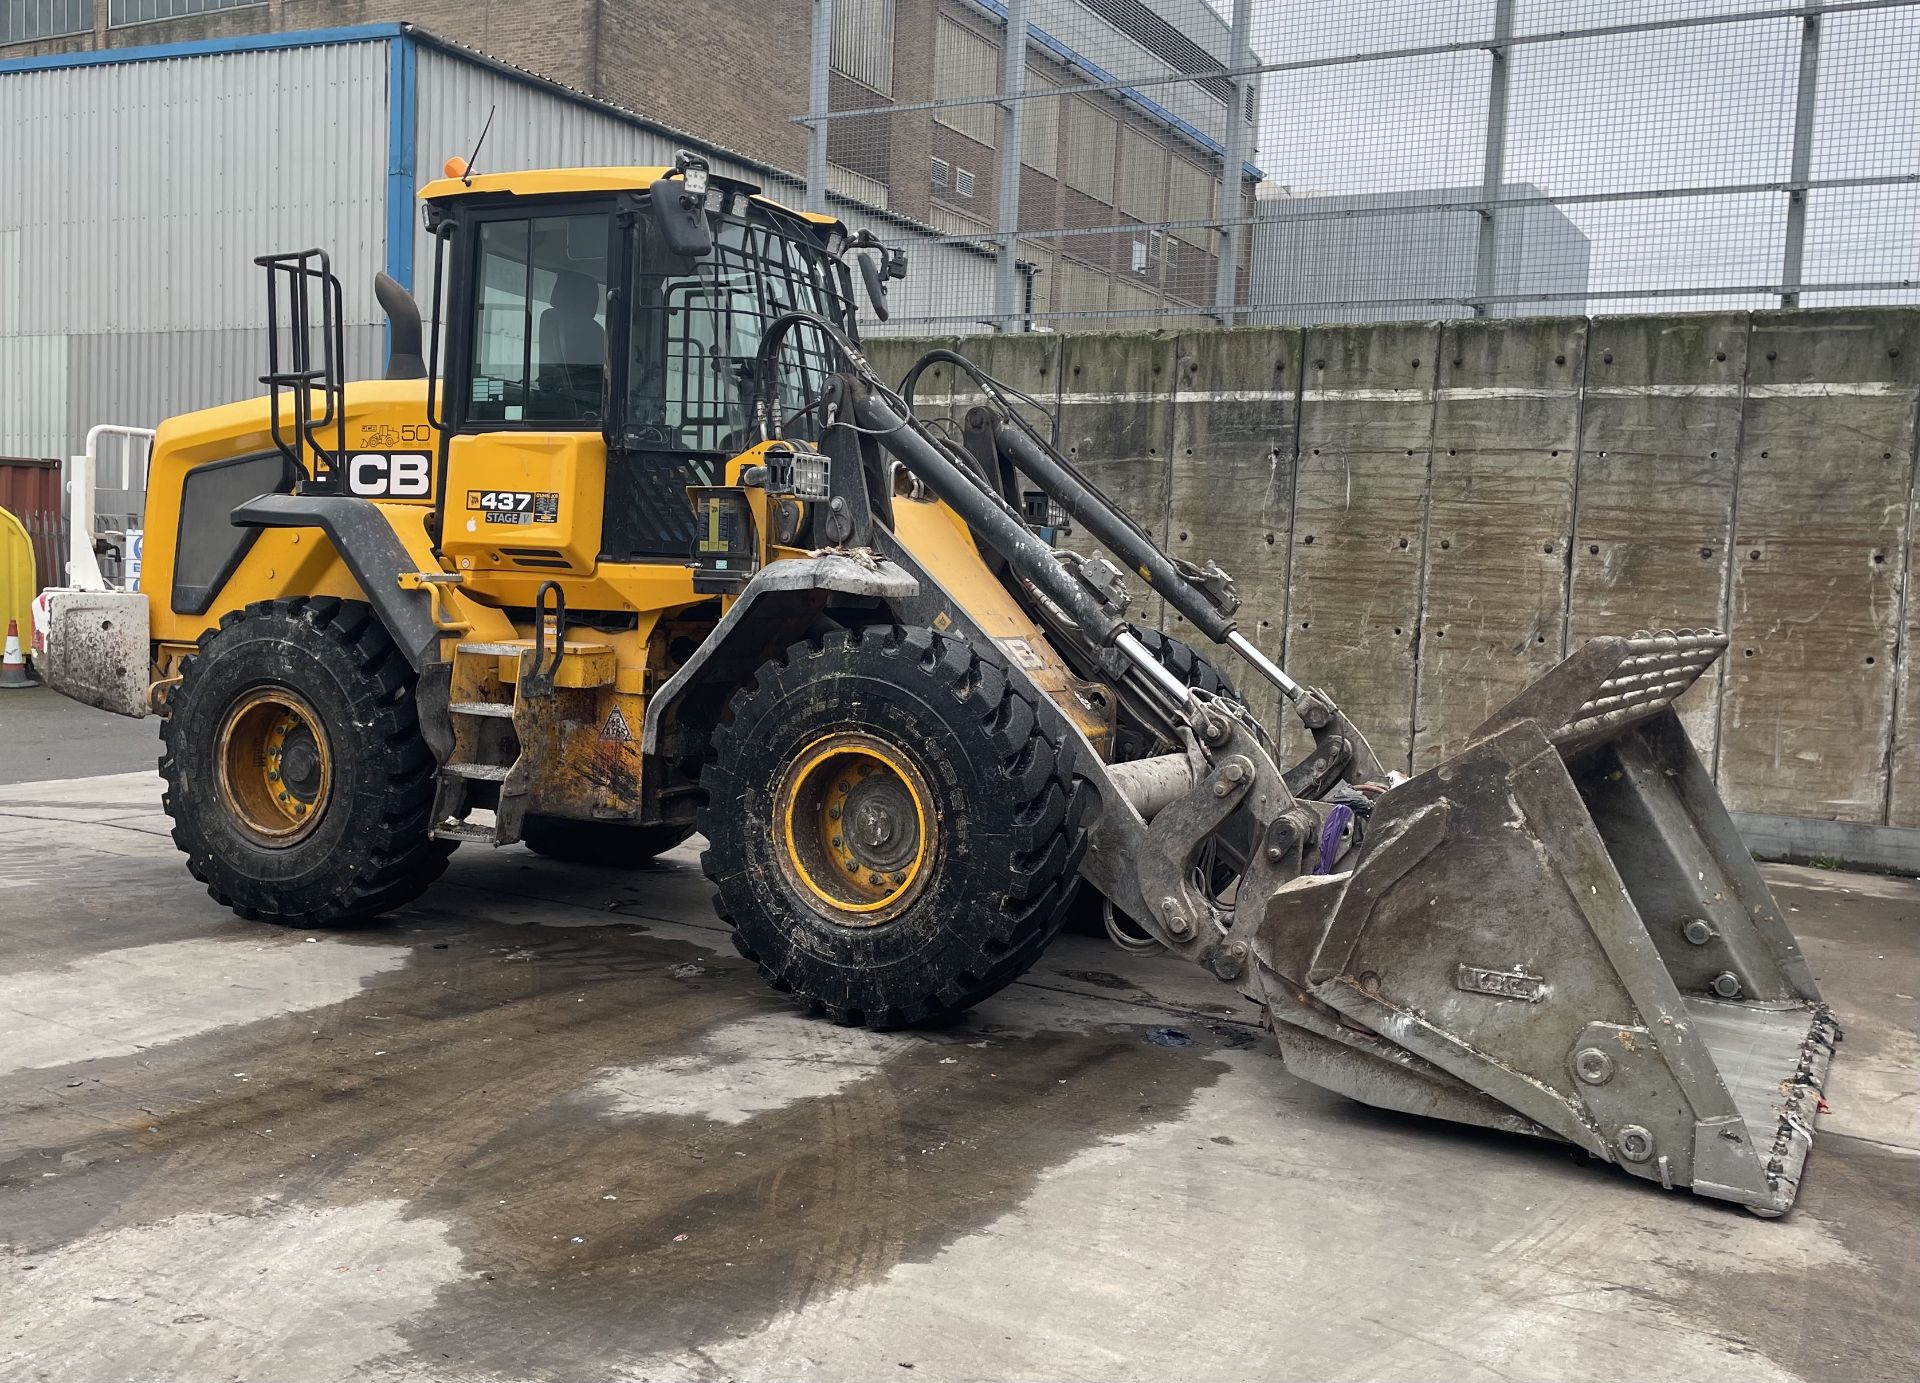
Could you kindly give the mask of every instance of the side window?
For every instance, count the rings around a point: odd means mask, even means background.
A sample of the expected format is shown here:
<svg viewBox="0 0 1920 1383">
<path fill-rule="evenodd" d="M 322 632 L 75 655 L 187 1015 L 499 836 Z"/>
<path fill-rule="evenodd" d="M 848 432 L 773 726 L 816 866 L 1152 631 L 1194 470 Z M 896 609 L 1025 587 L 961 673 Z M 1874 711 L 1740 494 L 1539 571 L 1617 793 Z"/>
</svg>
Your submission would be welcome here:
<svg viewBox="0 0 1920 1383">
<path fill-rule="evenodd" d="M 737 449 L 751 424 L 750 405 L 756 391 L 755 368 L 766 326 L 784 314 L 802 309 L 827 315 L 831 311 L 817 252 L 802 247 L 792 234 L 729 215 L 719 219 L 714 252 L 694 266 L 668 255 L 650 232 L 640 238 L 635 273 L 635 312 L 631 334 L 626 429 L 629 446 L 706 452 Z M 775 402 L 784 417 L 804 424 L 804 412 L 819 398 L 831 366 L 825 342 L 816 329 L 803 325 L 784 333 L 774 363 Z"/>
<path fill-rule="evenodd" d="M 606 353 L 605 310 L 608 275 L 608 219 L 603 213 L 484 221 L 479 225 L 473 327 L 473 364 L 465 416 L 469 422 L 598 427 L 603 415 L 603 383 Z"/>
<path fill-rule="evenodd" d="M 664 282 L 667 386 L 663 402 L 667 433 L 682 446 L 708 450 L 722 450 L 730 432 L 746 424 L 745 406 L 759 344 L 761 320 L 750 280 L 679 278 Z"/>
</svg>

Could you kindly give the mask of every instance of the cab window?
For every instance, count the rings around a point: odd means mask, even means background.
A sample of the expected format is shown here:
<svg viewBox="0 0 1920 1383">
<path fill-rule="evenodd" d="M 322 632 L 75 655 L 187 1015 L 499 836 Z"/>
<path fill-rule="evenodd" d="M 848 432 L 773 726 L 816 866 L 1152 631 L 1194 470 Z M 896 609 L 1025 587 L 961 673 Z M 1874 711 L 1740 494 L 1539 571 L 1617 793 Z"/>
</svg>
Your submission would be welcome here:
<svg viewBox="0 0 1920 1383">
<path fill-rule="evenodd" d="M 475 274 L 472 368 L 465 403 L 468 422 L 599 428 L 604 412 L 609 223 L 605 213 L 485 220 L 479 224 Z"/>
</svg>

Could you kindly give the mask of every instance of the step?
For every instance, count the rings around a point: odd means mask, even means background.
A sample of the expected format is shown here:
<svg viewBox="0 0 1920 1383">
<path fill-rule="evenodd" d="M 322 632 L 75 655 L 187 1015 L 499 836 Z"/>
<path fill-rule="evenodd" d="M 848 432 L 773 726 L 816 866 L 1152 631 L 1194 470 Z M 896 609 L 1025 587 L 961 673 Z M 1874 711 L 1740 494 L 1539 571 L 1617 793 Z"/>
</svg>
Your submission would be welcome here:
<svg viewBox="0 0 1920 1383">
<path fill-rule="evenodd" d="M 482 656 L 516 656 L 534 649 L 534 641 L 530 638 L 507 641 L 470 641 L 457 644 L 458 652 Z M 565 641 L 565 651 L 568 656 L 587 656 L 612 653 L 612 645 L 601 641 L 568 637 Z M 544 642 L 543 651 L 550 656 L 555 649 L 550 637 Z"/>
<path fill-rule="evenodd" d="M 480 717 L 511 719 L 513 714 L 512 703 L 480 701 L 450 703 L 449 709 L 452 714 Z"/>
<path fill-rule="evenodd" d="M 495 829 L 492 825 L 448 820 L 434 827 L 430 834 L 436 838 L 468 842 L 496 843 Z"/>
<path fill-rule="evenodd" d="M 442 766 L 442 773 L 455 777 L 483 781 L 504 782 L 511 772 L 511 767 L 506 765 L 470 763 L 448 763 Z"/>
<path fill-rule="evenodd" d="M 549 642 L 540 649 L 544 664 L 539 672 L 553 671 L 556 686 L 572 689 L 590 689 L 612 685 L 616 676 L 616 664 L 613 646 L 607 643 L 569 638 L 564 643 L 564 656 L 556 666 L 543 660 L 554 658 L 555 647 Z M 515 659 L 513 667 L 524 673 L 527 654 L 535 647 L 531 639 L 463 642 L 457 646 L 461 655 L 478 658 L 491 657 Z M 511 680 L 512 673 L 502 672 L 502 680 Z"/>
</svg>

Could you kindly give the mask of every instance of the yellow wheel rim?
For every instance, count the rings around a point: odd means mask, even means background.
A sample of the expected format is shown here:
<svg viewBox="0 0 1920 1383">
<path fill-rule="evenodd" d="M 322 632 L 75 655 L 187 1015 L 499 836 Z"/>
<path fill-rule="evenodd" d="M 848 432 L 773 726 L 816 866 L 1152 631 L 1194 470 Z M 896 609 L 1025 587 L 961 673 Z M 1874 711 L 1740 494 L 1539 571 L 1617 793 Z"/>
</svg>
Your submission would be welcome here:
<svg viewBox="0 0 1920 1383">
<path fill-rule="evenodd" d="M 931 871 L 936 839 L 931 793 L 920 771 L 900 752 L 871 735 L 849 731 L 809 743 L 782 775 L 775 791 L 786 874 L 813 908 L 835 924 L 869 928 L 901 915 L 917 897 Z"/>
<path fill-rule="evenodd" d="M 331 787 L 331 751 L 325 728 L 308 702 L 291 689 L 266 686 L 246 692 L 228 707 L 216 739 L 215 776 L 221 801 L 237 826 L 257 843 L 278 849 L 293 845 L 314 831 L 323 815 Z"/>
</svg>

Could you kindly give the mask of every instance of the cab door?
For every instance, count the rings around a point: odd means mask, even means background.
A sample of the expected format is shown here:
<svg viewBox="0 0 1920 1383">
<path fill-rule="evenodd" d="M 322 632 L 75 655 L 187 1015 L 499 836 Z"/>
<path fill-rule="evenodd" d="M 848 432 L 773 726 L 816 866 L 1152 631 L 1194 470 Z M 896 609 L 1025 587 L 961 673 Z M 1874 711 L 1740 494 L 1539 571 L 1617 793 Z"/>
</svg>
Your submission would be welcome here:
<svg viewBox="0 0 1920 1383">
<path fill-rule="evenodd" d="M 508 570 L 585 574 L 594 571 L 601 553 L 606 491 L 610 332 L 617 334 L 621 237 L 611 199 L 531 202 L 523 197 L 470 210 L 462 230 L 447 374 L 447 440 L 441 548 L 462 571 Z"/>
</svg>

